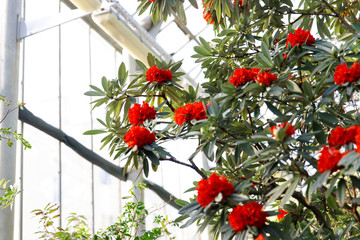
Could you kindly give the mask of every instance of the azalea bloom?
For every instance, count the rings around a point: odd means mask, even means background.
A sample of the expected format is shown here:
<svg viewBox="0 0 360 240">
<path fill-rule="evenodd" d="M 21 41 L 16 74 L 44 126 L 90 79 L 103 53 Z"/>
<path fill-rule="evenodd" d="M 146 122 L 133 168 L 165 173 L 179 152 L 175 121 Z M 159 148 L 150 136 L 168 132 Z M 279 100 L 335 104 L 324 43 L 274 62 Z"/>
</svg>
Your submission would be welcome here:
<svg viewBox="0 0 360 240">
<path fill-rule="evenodd" d="M 252 202 L 250 203 L 246 203 L 242 206 L 238 205 L 237 207 L 233 208 L 233 210 L 229 216 L 228 219 L 230 224 L 232 228 L 235 232 L 240 232 L 244 230 L 247 226 L 254 226 L 258 228 L 260 228 L 264 226 L 267 220 L 268 213 L 262 210 L 263 206 L 260 204 L 256 202 Z"/>
<path fill-rule="evenodd" d="M 280 220 L 285 217 L 288 213 L 292 213 L 287 211 L 286 211 L 282 209 L 279 210 L 280 214 L 277 215 L 278 220 Z"/>
<path fill-rule="evenodd" d="M 335 70 L 334 78 L 334 82 L 339 85 L 341 85 L 347 82 L 351 82 L 349 83 L 356 82 L 360 77 L 360 63 L 359 65 L 356 61 L 349 69 L 346 64 L 346 63 L 341 64 L 343 65 L 338 65 Z"/>
<path fill-rule="evenodd" d="M 157 68 L 157 65 L 152 66 L 154 67 L 150 67 L 146 73 L 147 78 L 146 79 L 146 80 L 151 82 L 152 83 L 155 81 L 159 83 L 160 85 L 164 83 L 164 82 L 171 81 L 172 79 L 172 74 L 170 70 L 166 70 L 160 69 Z"/>
<path fill-rule="evenodd" d="M 236 87 L 246 84 L 248 82 L 256 81 L 255 80 L 260 70 L 261 69 L 257 69 L 253 68 L 251 69 L 241 68 L 242 69 L 237 68 L 229 79 L 229 83 L 233 84 Z"/>
<path fill-rule="evenodd" d="M 280 129 L 288 127 L 287 128 L 285 132 L 285 138 L 287 138 L 291 136 L 295 133 L 295 129 L 291 123 L 285 122 L 280 124 L 279 124 L 275 126 L 271 126 L 269 130 L 270 130 L 271 134 L 272 133 L 276 140 L 280 140 L 279 137 L 278 133 Z"/>
<path fill-rule="evenodd" d="M 333 172 L 339 169 L 341 167 L 337 166 L 337 164 L 341 159 L 344 156 L 349 152 L 342 153 L 337 149 L 336 148 L 328 147 L 324 146 L 322 150 L 319 152 L 321 153 L 318 160 L 318 165 L 317 167 L 320 172 L 323 173 L 328 170 L 332 170 L 330 171 Z"/>
<path fill-rule="evenodd" d="M 144 101 L 142 105 L 135 103 L 133 107 L 129 109 L 129 120 L 132 125 L 140 125 L 147 119 L 155 119 L 156 115 L 156 110 L 155 112 L 154 107 L 150 107 L 148 103 Z"/>
<path fill-rule="evenodd" d="M 155 142 L 155 133 L 150 133 L 150 131 L 144 127 L 142 126 L 132 126 L 129 130 L 125 135 L 124 138 L 124 142 L 127 143 L 128 147 L 140 149 L 146 145 L 148 145 L 154 142 Z"/>
<path fill-rule="evenodd" d="M 311 35 L 309 30 L 307 31 L 304 30 L 300 28 L 299 28 L 293 33 L 290 32 L 287 38 L 286 45 L 287 48 L 289 43 L 290 43 L 292 47 L 304 45 L 306 42 L 306 45 L 310 46 L 314 44 L 315 40 L 315 38 Z"/>
<path fill-rule="evenodd" d="M 203 105 L 202 102 L 196 102 L 192 104 L 190 103 L 189 103 L 182 107 L 180 107 L 176 110 L 175 111 L 175 115 L 174 120 L 178 125 L 182 125 L 185 122 L 189 122 L 194 119 L 197 120 L 207 119 L 207 116 Z"/>
<path fill-rule="evenodd" d="M 229 182 L 228 181 L 225 176 L 219 176 L 215 173 L 214 173 L 207 179 L 203 179 L 198 182 L 198 186 L 196 189 L 198 193 L 197 200 L 200 205 L 204 207 L 208 206 L 212 201 L 216 200 L 221 201 L 225 200 L 226 197 L 235 192 L 235 189 L 233 185 Z M 218 199 L 215 198 L 220 198 Z"/>
<path fill-rule="evenodd" d="M 356 135 L 360 135 L 360 127 L 355 125 L 348 128 L 343 128 L 339 126 L 332 130 L 330 133 L 328 140 L 329 145 L 332 147 L 338 147 L 342 146 L 346 144 L 353 143 L 357 143 L 356 137 L 358 136 Z"/>
<path fill-rule="evenodd" d="M 267 71 L 260 72 L 257 77 L 256 80 L 256 82 L 260 85 L 269 85 L 273 82 L 277 80 L 277 76 L 276 75 L 271 73 L 266 70 Z"/>
</svg>

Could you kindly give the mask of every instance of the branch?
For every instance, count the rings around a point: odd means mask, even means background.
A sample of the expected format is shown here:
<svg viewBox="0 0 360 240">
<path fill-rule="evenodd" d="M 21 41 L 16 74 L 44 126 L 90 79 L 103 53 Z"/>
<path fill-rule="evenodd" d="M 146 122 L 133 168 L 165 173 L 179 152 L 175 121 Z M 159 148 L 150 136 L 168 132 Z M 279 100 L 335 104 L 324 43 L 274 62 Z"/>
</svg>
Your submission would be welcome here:
<svg viewBox="0 0 360 240">
<path fill-rule="evenodd" d="M 320 225 L 323 225 L 323 227 L 331 231 L 332 232 L 331 226 L 329 224 L 326 220 L 323 215 L 323 212 L 318 209 L 315 204 L 308 204 L 302 194 L 298 192 L 294 192 L 293 197 L 299 201 L 300 203 L 313 212 L 317 220 Z"/>
<path fill-rule="evenodd" d="M 111 175 L 122 181 L 128 181 L 128 174 L 124 172 L 122 168 L 108 161 L 89 149 L 84 146 L 73 138 L 67 135 L 62 131 L 58 129 L 47 123 L 38 117 L 34 116 L 31 112 L 24 107 L 23 110 L 19 109 L 19 120 L 32 126 L 45 133 L 62 142 L 76 152 L 85 159 L 94 164 L 98 166 Z M 176 209 L 180 209 L 180 206 L 175 203 L 176 197 L 157 184 L 145 179 L 142 181 L 147 185 L 149 189 L 153 191 L 162 199 Z"/>
<path fill-rule="evenodd" d="M 336 11 L 326 0 L 322 0 L 322 1 L 326 6 L 329 10 L 330 9 L 341 22 L 354 34 L 356 34 L 356 32 L 347 22 L 341 15 L 337 12 Z"/>
<path fill-rule="evenodd" d="M 169 158 L 165 159 L 164 158 L 160 158 L 159 161 L 170 161 L 174 163 L 189 167 L 193 169 L 198 173 L 200 173 L 198 174 L 202 176 L 201 177 L 205 179 L 207 178 L 205 174 L 194 164 L 192 160 L 188 160 L 192 163 L 190 164 L 188 164 L 177 160 L 173 158 Z"/>
<path fill-rule="evenodd" d="M 171 104 L 166 97 L 166 96 L 164 92 L 162 92 L 161 97 L 165 100 L 167 105 L 171 110 L 173 112 L 175 112 L 175 110 L 173 106 Z"/>
</svg>

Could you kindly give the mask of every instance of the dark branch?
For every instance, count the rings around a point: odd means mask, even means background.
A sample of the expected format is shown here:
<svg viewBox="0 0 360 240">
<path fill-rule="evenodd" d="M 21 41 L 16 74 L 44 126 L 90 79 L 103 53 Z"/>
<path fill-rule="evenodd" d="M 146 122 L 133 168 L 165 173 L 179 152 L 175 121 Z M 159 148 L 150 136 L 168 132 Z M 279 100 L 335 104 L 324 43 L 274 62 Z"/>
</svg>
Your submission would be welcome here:
<svg viewBox="0 0 360 240">
<path fill-rule="evenodd" d="M 88 161 L 98 166 L 113 176 L 117 178 L 122 181 L 127 181 L 127 173 L 124 173 L 123 168 L 119 167 L 103 158 L 89 149 L 84 146 L 73 138 L 67 135 L 62 131 L 58 129 L 47 123 L 38 117 L 34 116 L 31 112 L 24 107 L 23 110 L 19 109 L 19 120 L 30 125 L 62 142 Z M 148 186 L 148 188 L 156 193 L 159 197 L 172 206 L 177 209 L 181 207 L 175 203 L 176 197 L 175 197 L 160 186 L 148 180 L 144 179 L 144 183 Z"/>
<path fill-rule="evenodd" d="M 321 225 L 332 232 L 331 226 L 329 224 L 326 220 L 323 215 L 323 212 L 318 209 L 314 204 L 308 204 L 302 194 L 298 192 L 294 192 L 293 197 L 299 201 L 300 203 L 313 212 L 319 224 Z"/>
</svg>

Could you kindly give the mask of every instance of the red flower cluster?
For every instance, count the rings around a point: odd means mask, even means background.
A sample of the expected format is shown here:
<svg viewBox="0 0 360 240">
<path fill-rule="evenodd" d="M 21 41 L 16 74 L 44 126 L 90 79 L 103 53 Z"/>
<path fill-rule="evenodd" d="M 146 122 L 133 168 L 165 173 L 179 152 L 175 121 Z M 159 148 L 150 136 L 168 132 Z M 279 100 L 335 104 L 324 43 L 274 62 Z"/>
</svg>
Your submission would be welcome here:
<svg viewBox="0 0 360 240">
<path fill-rule="evenodd" d="M 322 173 L 328 170 L 331 170 L 332 172 L 338 170 L 339 168 L 337 165 L 337 164 L 343 156 L 344 156 L 349 152 L 343 153 L 341 153 L 338 149 L 324 146 L 322 150 L 320 151 L 321 155 L 319 156 L 318 163 L 318 167 L 317 165 L 318 170 Z"/>
<path fill-rule="evenodd" d="M 256 82 L 260 85 L 269 85 L 273 82 L 277 80 L 277 76 L 276 75 L 269 72 L 269 70 L 266 70 L 260 73 L 260 69 L 252 68 L 251 69 L 241 68 L 242 69 L 237 68 L 229 79 L 229 83 L 233 84 L 236 87 L 240 86 L 249 82 L 255 81 Z"/>
<path fill-rule="evenodd" d="M 243 0 L 240 0 L 238 4 L 239 9 L 240 8 L 243 7 Z M 233 1 L 233 5 L 237 4 L 236 3 L 236 1 Z"/>
<path fill-rule="evenodd" d="M 287 36 L 286 47 L 288 47 L 289 42 L 291 45 L 291 47 L 293 47 L 306 44 L 306 45 L 310 46 L 314 44 L 315 40 L 315 38 L 311 35 L 309 30 L 307 31 L 304 30 L 300 28 L 299 28 L 293 33 L 289 33 L 288 38 Z"/>
<path fill-rule="evenodd" d="M 341 85 L 347 82 L 351 82 L 349 83 L 356 82 L 360 77 L 360 64 L 356 62 L 355 61 L 351 67 L 352 68 L 348 68 L 345 62 L 341 65 L 338 65 L 336 68 L 334 76 L 334 82 L 339 85 Z"/>
<path fill-rule="evenodd" d="M 291 136 L 295 133 L 295 129 L 291 123 L 285 122 L 280 124 L 279 124 L 275 126 L 271 126 L 269 130 L 273 135 L 275 138 L 275 139 L 279 140 L 279 138 L 278 133 L 281 128 L 287 128 L 285 132 L 285 138 L 287 138 Z"/>
<path fill-rule="evenodd" d="M 129 147 L 133 148 L 137 146 L 138 150 L 146 145 L 153 143 L 156 139 L 155 138 L 155 133 L 150 133 L 150 131 L 144 127 L 142 126 L 132 126 L 129 130 L 125 135 L 124 138 L 124 142 L 127 143 L 128 147 Z"/>
<path fill-rule="evenodd" d="M 331 131 L 328 139 L 329 145 L 329 146 L 334 147 L 340 147 L 346 144 L 359 142 L 360 138 L 360 127 L 355 125 L 348 128 L 337 127 Z"/>
<path fill-rule="evenodd" d="M 259 234 L 257 238 L 254 240 L 265 240 L 264 236 L 261 232 L 261 234 Z"/>
<path fill-rule="evenodd" d="M 207 116 L 202 102 L 194 102 L 193 104 L 189 103 L 182 107 L 180 107 L 176 110 L 175 111 L 175 115 L 174 120 L 177 124 L 181 125 L 185 122 L 189 122 L 194 119 L 198 120 L 207 119 Z"/>
<path fill-rule="evenodd" d="M 150 67 L 146 73 L 147 78 L 146 79 L 146 80 L 151 82 L 152 83 L 155 81 L 159 83 L 160 85 L 164 83 L 164 82 L 171 81 L 172 79 L 172 74 L 170 70 L 166 70 L 160 69 L 157 68 L 157 65 L 152 66 L 154 67 Z"/>
<path fill-rule="evenodd" d="M 203 13 L 203 17 L 209 24 L 213 24 L 214 22 L 214 20 L 211 14 L 211 11 L 209 9 L 211 6 L 213 2 L 213 0 L 212 0 L 209 5 L 210 6 L 208 6 L 203 3 L 204 9 Z"/>
<path fill-rule="evenodd" d="M 156 113 L 156 112 L 154 109 L 154 107 L 150 107 L 148 103 L 144 101 L 142 105 L 135 103 L 133 107 L 129 109 L 129 120 L 132 125 L 140 125 L 147 119 L 155 119 Z"/>
<path fill-rule="evenodd" d="M 154 2 L 154 0 L 149 0 L 150 2 Z"/>
<path fill-rule="evenodd" d="M 222 197 L 221 201 L 223 201 L 226 197 L 235 192 L 234 186 L 230 183 L 227 180 L 225 176 L 219 176 L 215 173 L 213 173 L 207 180 L 203 179 L 198 182 L 198 186 L 196 189 L 198 193 L 197 200 L 198 202 L 201 206 L 205 207 L 209 204 L 221 193 Z"/>
<path fill-rule="evenodd" d="M 277 80 L 277 76 L 274 74 L 270 73 L 267 71 L 262 71 L 264 72 L 260 72 L 257 77 L 255 81 L 260 85 L 269 85 L 273 82 Z"/>
<path fill-rule="evenodd" d="M 267 212 L 262 211 L 263 206 L 260 204 L 256 202 L 252 202 L 248 204 L 246 203 L 242 206 L 238 205 L 240 206 L 235 207 L 231 213 L 228 218 L 229 219 L 229 223 L 235 232 L 240 232 L 244 230 L 247 226 L 254 226 L 258 228 L 264 226 L 266 221 L 267 221 L 266 217 L 269 216 Z"/>
<path fill-rule="evenodd" d="M 282 209 L 279 210 L 280 214 L 277 215 L 278 220 L 280 220 L 285 217 L 288 213 L 292 213 L 287 211 L 286 211 Z"/>
</svg>

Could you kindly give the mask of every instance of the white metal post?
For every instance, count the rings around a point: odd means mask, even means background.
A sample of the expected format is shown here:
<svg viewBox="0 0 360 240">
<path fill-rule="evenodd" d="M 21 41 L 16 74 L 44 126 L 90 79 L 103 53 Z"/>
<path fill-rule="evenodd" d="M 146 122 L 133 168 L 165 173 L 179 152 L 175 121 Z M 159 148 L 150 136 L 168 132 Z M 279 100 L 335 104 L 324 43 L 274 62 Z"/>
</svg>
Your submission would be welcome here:
<svg viewBox="0 0 360 240">
<path fill-rule="evenodd" d="M 17 108 L 18 96 L 19 43 L 17 40 L 17 27 L 21 12 L 21 0 L 1 0 L 0 3 L 0 95 L 6 96 L 7 100 L 11 101 L 11 105 L 7 107 L 0 103 L 0 120 L 4 117 L 9 109 Z M 15 181 L 16 153 L 16 144 L 10 148 L 7 144 L 5 139 L 0 141 L 0 179 L 5 178 L 11 181 L 12 185 Z M 0 239 L 12 240 L 14 235 L 14 209 L 8 208 L 4 209 L 0 209 Z M 0 123 L 0 128 L 6 128 L 11 127 L 12 132 L 17 129 L 18 111 L 16 110 L 6 116 L 5 120 Z"/>
</svg>

